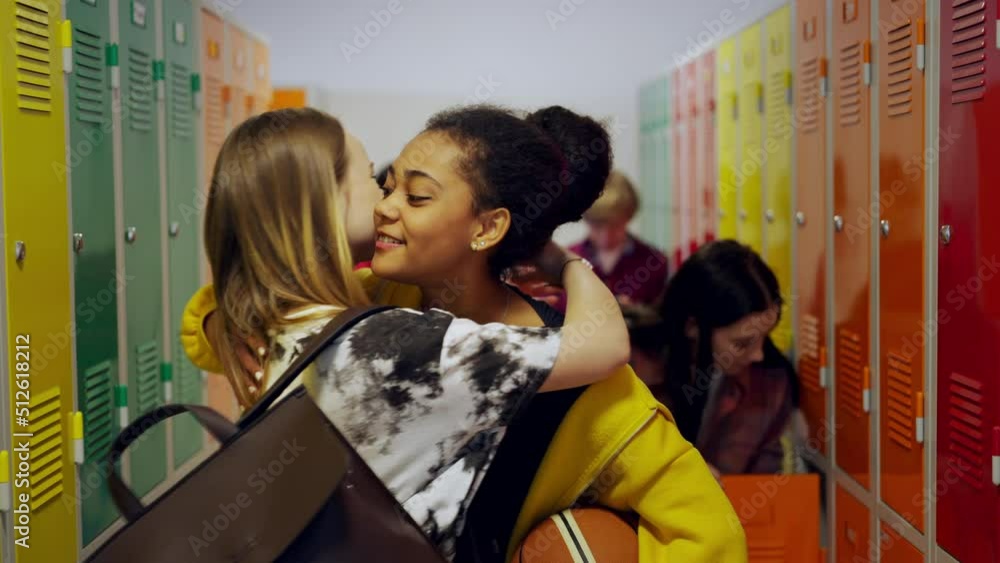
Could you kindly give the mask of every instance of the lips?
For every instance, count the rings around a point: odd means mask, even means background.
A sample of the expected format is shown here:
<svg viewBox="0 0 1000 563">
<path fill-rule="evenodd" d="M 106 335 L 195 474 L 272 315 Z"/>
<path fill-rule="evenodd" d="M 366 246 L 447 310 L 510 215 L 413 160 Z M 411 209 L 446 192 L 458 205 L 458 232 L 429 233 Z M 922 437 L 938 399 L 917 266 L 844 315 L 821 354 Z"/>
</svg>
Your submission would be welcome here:
<svg viewBox="0 0 1000 563">
<path fill-rule="evenodd" d="M 382 233 L 379 233 L 376 239 L 376 249 L 383 250 L 398 248 L 406 245 L 403 241 Z"/>
</svg>

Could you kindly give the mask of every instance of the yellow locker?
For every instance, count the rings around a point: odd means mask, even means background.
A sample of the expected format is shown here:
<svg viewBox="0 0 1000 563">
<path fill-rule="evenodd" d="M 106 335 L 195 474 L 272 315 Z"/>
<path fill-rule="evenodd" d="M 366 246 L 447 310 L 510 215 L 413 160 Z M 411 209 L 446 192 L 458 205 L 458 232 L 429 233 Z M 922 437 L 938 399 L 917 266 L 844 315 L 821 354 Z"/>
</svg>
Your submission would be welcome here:
<svg viewBox="0 0 1000 563">
<path fill-rule="evenodd" d="M 785 6 L 770 14 L 765 21 L 765 69 L 767 81 L 765 107 L 766 135 L 764 145 L 767 161 L 764 171 L 765 217 L 764 258 L 777 276 L 786 304 L 782 313 L 781 321 L 772 335 L 776 345 L 786 353 L 790 352 L 792 337 L 792 323 L 790 307 L 792 291 L 791 200 L 792 150 L 792 84 L 791 61 L 790 8 Z"/>
<path fill-rule="evenodd" d="M 17 562 L 61 563 L 77 560 L 77 506 L 71 409 L 73 405 L 71 285 L 62 46 L 69 46 L 70 34 L 62 35 L 61 0 L 0 0 L 0 35 L 6 38 L 0 61 L 0 142 L 2 153 L 3 219 L 6 235 L 2 240 L 6 275 L 6 320 L 10 357 L 10 380 L 12 448 L 9 453 L 13 506 L 8 522 Z"/>
<path fill-rule="evenodd" d="M 740 184 L 738 238 L 762 254 L 763 238 L 763 218 L 761 182 L 762 170 L 767 159 L 762 147 L 762 124 L 764 111 L 763 68 L 761 57 L 761 23 L 756 23 L 741 33 L 737 60 L 740 68 L 738 109 L 741 145 L 742 149 L 737 152 L 739 159 L 735 164 L 735 177 Z"/>
<path fill-rule="evenodd" d="M 736 168 L 739 161 L 739 110 L 737 84 L 738 64 L 735 58 L 738 42 L 735 37 L 722 42 L 717 50 L 717 96 L 719 107 L 717 114 L 717 130 L 719 153 L 718 157 L 719 167 L 718 216 L 719 220 L 718 235 L 719 239 L 736 238 L 738 234 L 738 217 L 740 185 L 737 181 Z"/>
</svg>

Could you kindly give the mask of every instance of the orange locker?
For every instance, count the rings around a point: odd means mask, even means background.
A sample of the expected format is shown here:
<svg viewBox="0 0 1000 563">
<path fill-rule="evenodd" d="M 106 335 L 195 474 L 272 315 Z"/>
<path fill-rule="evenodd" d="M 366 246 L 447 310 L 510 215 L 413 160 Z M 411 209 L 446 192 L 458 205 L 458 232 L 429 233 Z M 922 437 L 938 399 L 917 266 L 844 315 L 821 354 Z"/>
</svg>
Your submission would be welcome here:
<svg viewBox="0 0 1000 563">
<path fill-rule="evenodd" d="M 925 560 L 923 553 L 906 540 L 891 527 L 882 521 L 881 526 L 880 549 L 881 555 L 880 559 L 881 563 L 923 563 Z"/>
<path fill-rule="evenodd" d="M 749 563 L 759 563 L 782 561 L 811 563 L 817 561 L 820 551 L 820 480 L 817 474 L 802 475 L 728 475 L 723 478 L 724 490 L 730 500 L 745 531 L 749 555 Z"/>
<path fill-rule="evenodd" d="M 229 130 L 226 115 L 225 104 L 231 94 L 225 84 L 225 25 L 222 19 L 212 11 L 202 8 L 201 13 L 201 32 L 202 36 L 201 65 L 203 88 L 202 115 L 204 122 L 204 186 L 207 191 L 211 179 L 212 171 L 220 149 Z M 235 418 L 238 412 L 235 397 L 227 380 L 220 374 L 209 374 L 206 383 L 206 394 L 209 405 L 224 415 Z M 208 277 L 210 271 L 206 266 L 204 270 Z"/>
<path fill-rule="evenodd" d="M 697 227 L 700 213 L 698 179 L 698 139 L 697 135 L 698 119 L 698 80 L 696 60 L 691 60 L 683 68 L 682 96 L 684 105 L 680 109 L 684 115 L 684 144 L 683 150 L 684 161 L 677 164 L 683 167 L 684 183 L 681 196 L 682 206 L 682 237 L 679 241 L 682 259 L 686 259 L 697 247 Z"/>
<path fill-rule="evenodd" d="M 834 277 L 834 351 L 836 384 L 835 413 L 837 464 L 867 489 L 870 485 L 870 322 L 871 232 L 870 145 L 870 87 L 871 81 L 870 0 L 837 0 L 833 25 L 834 62 L 831 67 L 834 114 Z"/>
<path fill-rule="evenodd" d="M 831 432 L 827 422 L 826 391 L 829 368 L 826 347 L 827 329 L 826 295 L 827 225 L 827 184 L 826 131 L 827 67 L 825 27 L 825 2 L 821 0 L 796 0 L 797 21 L 794 27 L 795 47 L 794 116 L 796 153 L 798 170 L 794 176 L 797 206 L 795 217 L 797 243 L 794 261 L 798 292 L 796 342 L 797 363 L 802 385 L 802 408 L 810 427 L 810 445 L 825 455 Z"/>
<path fill-rule="evenodd" d="M 259 39 L 253 39 L 253 68 L 255 89 L 254 98 L 254 106 L 253 113 L 257 114 L 267 111 L 270 107 L 273 95 L 270 74 L 270 49 L 267 43 Z"/>
<path fill-rule="evenodd" d="M 879 0 L 879 28 L 886 31 L 879 34 L 878 57 L 880 91 L 879 98 L 879 261 L 880 473 L 882 499 L 921 531 L 925 530 L 923 503 L 915 503 L 924 485 L 924 352 L 926 341 L 933 336 L 925 332 L 924 301 L 926 288 L 924 210 L 924 120 L 925 81 L 924 70 L 924 0 L 910 0 L 905 7 L 892 0 Z"/>
<path fill-rule="evenodd" d="M 672 180 L 670 184 L 671 210 L 671 236 L 672 248 L 663 249 L 667 256 L 671 257 L 674 271 L 678 268 L 682 260 L 682 224 L 681 214 L 683 210 L 683 203 L 682 196 L 687 166 L 685 158 L 686 152 L 684 145 L 685 136 L 684 131 L 686 116 L 681 108 L 685 107 L 685 101 L 684 94 L 686 90 L 682 85 L 683 75 L 680 68 L 676 68 L 671 71 L 670 77 L 671 101 L 671 122 L 669 126 L 671 141 Z"/>
<path fill-rule="evenodd" d="M 228 66 L 226 80 L 230 89 L 229 112 L 232 127 L 239 125 L 251 115 L 254 106 L 252 93 L 253 83 L 251 69 L 252 52 L 249 38 L 243 30 L 232 24 L 227 24 L 226 29 Z"/>
<path fill-rule="evenodd" d="M 715 142 L 716 136 L 715 61 L 715 51 L 709 51 L 697 59 L 698 94 L 698 137 L 699 197 L 699 206 L 701 213 L 699 220 L 698 242 L 703 243 L 715 240 L 717 231 L 716 192 L 717 171 Z"/>
<path fill-rule="evenodd" d="M 836 563 L 870 563 L 876 561 L 877 555 L 877 546 L 871 542 L 871 515 L 869 509 L 851 494 L 838 485 L 836 489 L 835 511 L 836 515 Z"/>
<path fill-rule="evenodd" d="M 269 109 L 278 109 L 294 107 L 303 107 L 307 106 L 308 94 L 304 88 L 275 88 L 272 92 L 272 99 Z"/>
</svg>

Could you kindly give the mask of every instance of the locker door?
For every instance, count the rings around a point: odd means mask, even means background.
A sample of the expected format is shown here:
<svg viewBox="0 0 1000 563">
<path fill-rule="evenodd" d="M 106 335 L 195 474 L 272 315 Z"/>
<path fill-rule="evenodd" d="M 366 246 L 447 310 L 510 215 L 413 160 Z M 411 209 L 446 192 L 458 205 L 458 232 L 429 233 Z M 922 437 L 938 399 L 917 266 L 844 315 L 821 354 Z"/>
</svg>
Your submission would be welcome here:
<svg viewBox="0 0 1000 563">
<path fill-rule="evenodd" d="M 163 4 L 165 58 L 167 189 L 168 244 L 171 358 L 171 377 L 174 394 L 173 401 L 194 404 L 203 404 L 201 374 L 184 353 L 179 338 L 181 319 L 184 306 L 200 285 L 198 266 L 200 220 L 197 169 L 198 152 L 196 140 L 197 122 L 193 92 L 195 64 L 194 8 L 190 0 L 179 0 Z M 203 447 L 201 426 L 189 415 L 173 418 L 173 466 L 179 467 Z"/>
<path fill-rule="evenodd" d="M 700 153 L 700 207 L 702 214 L 700 221 L 699 243 L 709 242 L 716 238 L 718 219 L 716 196 L 717 169 L 716 156 L 716 133 L 715 52 L 711 50 L 698 59 L 699 71 L 699 94 L 701 110 L 699 116 L 699 136 L 698 145 Z"/>
<path fill-rule="evenodd" d="M 870 563 L 875 561 L 877 556 L 877 550 L 871 541 L 871 514 L 868 508 L 852 495 L 837 484 L 835 496 L 836 534 L 836 559 L 838 563 Z"/>
<path fill-rule="evenodd" d="M 941 51 L 939 184 L 938 315 L 932 325 L 938 327 L 937 354 L 937 484 L 948 485 L 947 493 L 936 495 L 937 544 L 963 563 L 985 563 L 1000 560 L 1000 476 L 993 470 L 996 456 L 1000 456 L 1000 354 L 996 353 L 1000 336 L 1000 312 L 997 307 L 1000 242 L 997 226 L 998 194 L 995 177 L 997 147 L 995 123 L 1000 123 L 1000 67 L 995 62 L 997 0 L 943 3 L 941 19 Z"/>
<path fill-rule="evenodd" d="M 757 23 L 740 33 L 740 50 L 736 60 L 741 64 L 739 110 L 742 150 L 736 152 L 739 156 L 736 167 L 737 180 L 741 185 L 739 201 L 739 219 L 738 238 L 759 253 L 763 253 L 763 220 L 761 177 L 765 159 L 762 147 L 762 123 L 764 107 L 763 82 L 763 66 L 761 58 L 761 24 Z"/>
<path fill-rule="evenodd" d="M 718 235 L 720 239 L 736 238 L 738 234 L 738 221 L 741 184 L 737 182 L 737 168 L 741 157 L 739 151 L 739 109 L 737 83 L 738 76 L 736 56 L 737 50 L 737 37 L 721 42 L 717 52 L 717 88 L 720 111 L 718 117 L 719 176 L 718 207 L 719 226 Z"/>
<path fill-rule="evenodd" d="M 819 553 L 820 533 L 820 480 L 817 474 L 805 475 L 727 475 L 723 477 L 724 490 L 737 513 L 746 535 L 750 563 L 779 562 L 815 562 Z"/>
<path fill-rule="evenodd" d="M 870 167 L 870 93 L 868 76 L 870 9 L 869 0 L 837 0 L 833 25 L 833 43 L 835 51 L 831 67 L 834 110 L 834 286 L 835 372 L 836 376 L 835 419 L 838 465 L 865 487 L 869 486 L 870 435 L 870 326 L 869 317 L 871 214 Z"/>
<path fill-rule="evenodd" d="M 121 65 L 122 135 L 125 270 L 128 281 L 125 292 L 127 327 L 127 375 L 128 411 L 131 421 L 163 403 L 162 367 L 162 264 L 159 180 L 159 126 L 156 111 L 154 73 L 157 22 L 153 2 L 134 0 L 119 3 L 119 61 Z M 130 448 L 131 484 L 137 494 L 144 496 L 166 477 L 166 431 L 162 424 L 144 433 L 144 439 Z"/>
<path fill-rule="evenodd" d="M 686 64 L 683 70 L 684 106 L 680 109 L 684 115 L 685 124 L 684 129 L 684 186 L 682 196 L 683 207 L 682 212 L 682 237 L 679 243 L 682 259 L 687 259 L 697 246 L 698 200 L 698 167 L 697 154 L 698 150 L 697 123 L 698 116 L 697 107 L 697 95 L 698 85 L 696 60 L 692 60 Z"/>
<path fill-rule="evenodd" d="M 253 40 L 253 67 L 255 88 L 254 101 L 254 113 L 258 114 L 268 110 L 272 99 L 272 88 L 270 74 L 270 58 L 269 45 L 258 39 Z"/>
<path fill-rule="evenodd" d="M 896 0 L 879 0 L 879 28 L 887 31 L 879 35 L 878 58 L 880 87 L 879 104 L 879 196 L 881 216 L 879 224 L 879 253 L 880 283 L 879 291 L 880 433 L 880 474 L 882 499 L 921 531 L 925 529 L 922 503 L 913 503 L 923 489 L 924 344 L 929 337 L 923 324 L 926 271 L 924 267 L 924 145 L 924 0 L 912 0 L 902 5 Z"/>
<path fill-rule="evenodd" d="M 83 414 L 85 434 L 85 463 L 80 467 L 83 545 L 88 544 L 117 518 L 118 513 L 105 486 L 100 466 L 112 441 L 120 429 L 114 401 L 114 390 L 118 383 L 118 309 L 116 280 L 114 173 L 111 98 L 106 55 L 110 31 L 110 3 L 104 0 L 92 3 L 82 0 L 69 0 L 65 7 L 73 28 L 73 72 L 68 75 L 69 136 L 72 171 L 72 224 L 74 236 L 74 279 L 77 331 L 76 359 L 78 404 Z"/>
<path fill-rule="evenodd" d="M 61 2 L 30 0 L 3 0 L 0 4 L 0 33 L 5 41 L 0 60 L 0 150 L 2 154 L 3 219 L 4 233 L 2 240 L 6 274 L 5 303 L 8 361 L 2 372 L 8 378 L 11 415 L 4 427 L 14 448 L 27 444 L 28 482 L 13 478 L 18 471 L 17 453 L 10 451 L 11 497 L 16 510 L 25 494 L 30 528 L 28 535 L 9 528 L 15 521 L 13 512 L 6 518 L 7 541 L 22 542 L 13 549 L 17 561 L 46 563 L 76 560 L 76 477 L 70 421 L 73 407 L 71 265 L 67 181 L 63 70 L 60 36 Z"/>
<path fill-rule="evenodd" d="M 247 119 L 250 113 L 247 101 L 252 87 L 251 61 L 252 53 L 248 37 L 244 31 L 235 25 L 226 23 L 228 68 L 227 82 L 230 88 L 230 106 L 231 126 L 235 127 Z"/>
<path fill-rule="evenodd" d="M 901 536 L 893 529 L 885 523 L 881 521 L 880 540 L 881 563 L 923 563 L 925 560 L 922 552 L 915 547 Z"/>
<path fill-rule="evenodd" d="M 203 88 L 203 106 L 202 114 L 204 130 L 203 148 L 204 152 L 204 176 L 202 185 L 207 194 L 212 172 L 220 149 L 228 132 L 228 127 L 224 100 L 225 82 L 225 59 L 224 55 L 225 27 L 221 18 L 214 13 L 203 8 L 201 12 L 201 68 Z M 220 413 L 233 419 L 237 417 L 238 410 L 235 396 L 226 378 L 219 374 L 209 374 L 206 381 L 206 392 L 209 405 Z M 210 272 L 206 265 L 205 272 Z"/>
<path fill-rule="evenodd" d="M 796 72 L 794 99 L 798 104 L 795 111 L 795 136 L 797 165 L 796 184 L 796 248 L 795 263 L 798 297 L 796 347 L 798 369 L 802 387 L 802 408 L 810 427 L 810 443 L 825 455 L 830 434 L 827 421 L 826 394 L 828 367 L 827 361 L 826 262 L 827 258 L 826 229 L 828 214 L 826 202 L 828 192 L 826 146 L 826 70 L 825 3 L 821 0 L 797 0 L 796 11 L 798 20 L 794 31 L 796 39 Z"/>
<path fill-rule="evenodd" d="M 765 186 L 765 260 L 774 271 L 785 299 L 781 320 L 773 334 L 774 343 L 786 353 L 790 352 L 792 339 L 790 306 L 792 302 L 791 263 L 792 259 L 791 230 L 791 195 L 792 131 L 791 127 L 792 111 L 791 49 L 789 33 L 790 27 L 790 8 L 786 6 L 771 14 L 765 19 L 766 43 L 765 70 L 767 78 L 765 100 L 766 138 L 764 146 L 768 161 L 764 170 Z"/>
<path fill-rule="evenodd" d="M 658 240 L 661 248 L 666 255 L 671 244 L 671 235 L 672 231 L 671 214 L 672 192 L 676 189 L 672 181 L 672 167 L 676 165 L 672 158 L 671 129 L 672 100 L 669 80 L 666 75 L 657 81 L 653 102 L 656 108 L 656 120 L 652 128 L 655 168 L 657 170 L 658 182 L 656 209 L 654 220 L 658 226 Z"/>
<path fill-rule="evenodd" d="M 675 271 L 680 266 L 683 256 L 681 250 L 684 235 L 682 214 L 684 210 L 685 177 L 689 167 L 685 134 L 687 121 L 682 109 L 686 103 L 686 90 L 684 86 L 685 77 L 679 68 L 675 68 L 670 75 L 671 97 L 673 101 L 670 113 L 670 124 L 669 128 L 672 160 L 670 199 L 671 218 L 670 243 L 666 254 L 671 260 Z"/>
</svg>

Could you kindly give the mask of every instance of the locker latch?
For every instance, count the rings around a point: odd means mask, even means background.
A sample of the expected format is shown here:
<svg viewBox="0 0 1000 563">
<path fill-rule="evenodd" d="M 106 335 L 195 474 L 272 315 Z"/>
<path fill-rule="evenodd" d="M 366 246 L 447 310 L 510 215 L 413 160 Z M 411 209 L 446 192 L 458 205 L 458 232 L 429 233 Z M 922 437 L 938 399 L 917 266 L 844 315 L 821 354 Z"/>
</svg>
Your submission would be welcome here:
<svg viewBox="0 0 1000 563">
<path fill-rule="evenodd" d="M 81 465 L 85 462 L 84 435 L 84 420 L 82 411 L 73 413 L 72 426 L 74 446 L 74 460 L 76 464 Z"/>
<path fill-rule="evenodd" d="M 826 389 L 827 387 L 828 379 L 827 352 L 826 347 L 820 347 L 820 358 L 819 383 L 821 388 Z"/>
<path fill-rule="evenodd" d="M 63 67 L 64 73 L 68 74 L 73 72 L 73 53 L 72 49 L 73 45 L 72 24 L 71 20 L 64 20 L 61 25 L 61 36 L 63 59 Z"/>
<path fill-rule="evenodd" d="M 0 511 L 9 512 L 11 508 L 11 491 L 9 475 L 9 453 L 6 449 L 0 452 Z"/>
<path fill-rule="evenodd" d="M 115 404 L 119 411 L 119 423 L 121 428 L 126 428 L 129 423 L 128 409 L 127 404 L 128 398 L 126 385 L 118 385 L 115 389 L 116 392 L 115 397 Z"/>
<path fill-rule="evenodd" d="M 756 83 L 757 108 L 758 114 L 764 114 L 765 110 L 765 99 L 763 85 L 761 82 Z"/>
<path fill-rule="evenodd" d="M 164 389 L 164 399 L 165 403 L 169 403 L 173 401 L 173 389 L 172 364 L 164 362 L 166 363 L 161 363 L 161 379 Z"/>
<path fill-rule="evenodd" d="M 120 78 L 119 55 L 119 45 L 111 43 L 106 45 L 106 63 L 109 68 L 110 74 L 110 82 L 112 90 L 116 91 L 120 89 Z"/>
<path fill-rule="evenodd" d="M 872 82 L 871 53 L 871 41 L 866 40 L 863 45 L 863 69 L 864 83 L 866 86 L 870 86 Z"/>
<path fill-rule="evenodd" d="M 825 98 L 828 94 L 828 65 L 827 60 L 824 56 L 819 59 L 819 95 Z"/>
<path fill-rule="evenodd" d="M 993 427 L 993 434 L 992 471 L 992 483 L 996 486 L 1000 486 L 1000 427 Z"/>
<path fill-rule="evenodd" d="M 200 111 L 202 107 L 201 85 L 200 74 L 194 72 L 191 76 L 191 87 L 193 104 L 196 111 Z"/>
<path fill-rule="evenodd" d="M 786 104 L 791 106 L 793 102 L 793 76 L 791 71 L 786 71 L 785 78 Z"/>
<path fill-rule="evenodd" d="M 917 392 L 915 397 L 916 409 L 915 432 L 916 436 L 915 437 L 917 443 L 924 443 L 925 435 L 924 401 L 924 394 L 921 392 Z"/>
<path fill-rule="evenodd" d="M 165 97 L 165 60 L 153 60 L 153 79 L 157 89 L 157 100 L 163 100 Z"/>
<path fill-rule="evenodd" d="M 926 62 L 925 47 L 925 26 L 923 18 L 919 18 L 917 21 L 917 27 L 916 31 L 917 35 L 916 56 L 916 65 L 919 70 L 924 71 Z"/>
<path fill-rule="evenodd" d="M 871 402 L 870 369 L 867 365 L 863 370 L 862 406 L 865 413 L 871 413 Z"/>
</svg>

